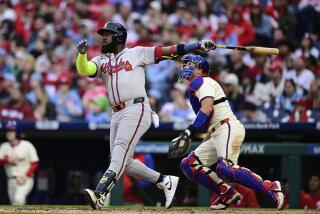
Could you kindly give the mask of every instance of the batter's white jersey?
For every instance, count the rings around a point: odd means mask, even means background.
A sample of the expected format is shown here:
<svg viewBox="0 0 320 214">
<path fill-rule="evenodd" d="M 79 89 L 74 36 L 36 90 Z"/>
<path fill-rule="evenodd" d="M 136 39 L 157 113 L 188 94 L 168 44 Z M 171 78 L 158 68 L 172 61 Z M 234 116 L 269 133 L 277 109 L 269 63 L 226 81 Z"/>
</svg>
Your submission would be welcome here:
<svg viewBox="0 0 320 214">
<path fill-rule="evenodd" d="M 107 88 L 109 100 L 112 105 L 116 105 L 121 102 L 125 102 L 139 97 L 145 97 L 147 96 L 145 88 L 145 74 L 144 65 L 151 64 L 155 63 L 155 47 L 142 47 L 140 46 L 132 48 L 126 48 L 117 54 L 109 53 L 95 57 L 90 60 L 97 65 L 97 76 L 104 80 Z"/>
<path fill-rule="evenodd" d="M 20 143 L 14 146 L 12 146 L 9 142 L 5 142 L 1 144 L 0 149 L 0 159 L 3 159 L 7 157 L 11 157 L 17 161 L 13 164 L 5 164 L 5 170 L 8 178 L 12 177 L 25 176 L 26 173 L 30 167 L 30 164 L 34 162 L 38 162 L 39 160 L 35 147 L 28 141 L 24 140 L 20 140 Z"/>
<path fill-rule="evenodd" d="M 195 95 L 201 103 L 201 99 L 202 100 L 207 97 L 211 97 L 215 100 L 218 100 L 222 98 L 227 97 L 226 96 L 222 88 L 219 84 L 219 83 L 209 77 L 203 77 L 203 82 L 199 89 L 195 92 Z M 219 124 L 221 120 L 225 120 L 223 119 L 229 118 L 229 120 L 237 119 L 230 107 L 228 102 L 226 101 L 225 101 L 213 106 L 213 116 L 209 124 L 209 128 L 214 127 Z"/>
</svg>

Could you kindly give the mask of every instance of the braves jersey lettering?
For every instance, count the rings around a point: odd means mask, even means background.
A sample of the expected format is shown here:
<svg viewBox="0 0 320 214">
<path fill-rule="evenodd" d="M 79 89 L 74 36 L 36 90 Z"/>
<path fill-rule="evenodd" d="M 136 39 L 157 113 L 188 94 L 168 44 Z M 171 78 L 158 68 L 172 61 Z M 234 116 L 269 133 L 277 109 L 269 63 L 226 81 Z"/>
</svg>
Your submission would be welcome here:
<svg viewBox="0 0 320 214">
<path fill-rule="evenodd" d="M 106 73 L 110 75 L 112 73 L 116 73 L 124 69 L 127 72 L 132 71 L 132 66 L 127 59 L 124 63 L 121 58 L 120 61 L 116 64 L 113 66 L 112 67 L 111 60 L 107 63 L 103 63 L 100 68 L 101 70 L 101 72 Z"/>
<path fill-rule="evenodd" d="M 144 65 L 151 64 L 155 63 L 154 54 L 155 47 L 136 47 L 134 48 L 125 48 L 119 53 L 115 55 L 112 53 L 107 54 L 98 56 L 91 59 L 97 66 L 98 70 L 97 72 L 97 76 L 105 81 L 108 93 L 108 97 L 112 105 L 116 105 L 120 102 L 125 102 L 133 99 L 139 97 L 145 97 L 147 96 L 145 88 L 145 76 Z"/>
</svg>

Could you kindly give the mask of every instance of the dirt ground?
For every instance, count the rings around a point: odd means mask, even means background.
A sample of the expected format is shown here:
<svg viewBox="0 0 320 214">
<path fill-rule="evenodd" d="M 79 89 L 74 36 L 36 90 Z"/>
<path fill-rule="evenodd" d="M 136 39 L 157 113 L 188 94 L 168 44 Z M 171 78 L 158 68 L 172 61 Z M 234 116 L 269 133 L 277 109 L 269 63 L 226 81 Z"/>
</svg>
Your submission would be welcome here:
<svg viewBox="0 0 320 214">
<path fill-rule="evenodd" d="M 223 211 L 214 211 L 207 208 L 174 208 L 167 210 L 163 208 L 145 208 L 141 207 L 137 208 L 133 207 L 127 208 L 105 208 L 101 210 L 97 211 L 93 211 L 92 209 L 88 208 L 63 208 L 65 207 L 59 208 L 58 206 L 54 207 L 39 207 L 35 206 L 25 207 L 10 207 L 0 206 L 0 213 L 47 213 L 45 214 L 52 213 L 56 214 L 65 213 L 65 214 L 74 213 L 99 214 L 105 213 L 114 214 L 148 214 L 146 213 L 155 214 L 159 213 L 178 214 L 184 213 L 193 214 L 199 214 L 197 213 L 206 214 L 234 214 L 238 213 L 243 214 L 253 214 L 251 213 L 260 214 L 312 214 L 320 213 L 316 211 L 298 210 L 284 210 L 280 211 L 272 209 L 230 209 Z"/>
</svg>

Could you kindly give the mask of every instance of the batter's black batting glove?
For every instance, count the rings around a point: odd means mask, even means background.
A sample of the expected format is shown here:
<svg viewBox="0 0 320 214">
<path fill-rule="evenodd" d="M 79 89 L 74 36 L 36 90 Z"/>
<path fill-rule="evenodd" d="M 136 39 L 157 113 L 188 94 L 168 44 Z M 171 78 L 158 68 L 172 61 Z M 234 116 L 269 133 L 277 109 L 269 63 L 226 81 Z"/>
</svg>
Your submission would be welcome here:
<svg viewBox="0 0 320 214">
<path fill-rule="evenodd" d="M 188 154 L 191 148 L 191 137 L 190 139 L 191 132 L 187 129 L 176 138 L 172 140 L 172 144 L 169 147 L 168 154 L 168 158 L 179 158 L 183 157 L 187 154 Z"/>
<path fill-rule="evenodd" d="M 216 48 L 216 46 L 212 41 L 208 40 L 202 40 L 200 41 L 199 42 L 199 49 L 204 50 L 202 51 L 206 51 L 215 50 Z"/>
<path fill-rule="evenodd" d="M 78 52 L 81 54 L 86 54 L 88 50 L 89 46 L 88 42 L 85 38 L 84 40 L 82 40 L 78 43 L 77 48 Z"/>
</svg>

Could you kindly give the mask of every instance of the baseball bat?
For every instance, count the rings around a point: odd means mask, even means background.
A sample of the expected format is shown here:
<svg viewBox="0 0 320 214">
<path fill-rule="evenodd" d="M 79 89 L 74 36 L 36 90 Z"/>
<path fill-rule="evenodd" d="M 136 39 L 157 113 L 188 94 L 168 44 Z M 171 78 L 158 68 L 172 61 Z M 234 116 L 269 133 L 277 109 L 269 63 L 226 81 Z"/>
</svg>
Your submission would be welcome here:
<svg viewBox="0 0 320 214">
<path fill-rule="evenodd" d="M 241 46 L 236 46 L 220 45 L 216 45 L 216 48 L 220 48 L 229 49 L 237 50 L 249 52 L 255 54 L 275 55 L 277 55 L 279 54 L 279 49 L 277 48 L 269 48 L 263 47 L 247 46 L 249 47 Z"/>
</svg>

